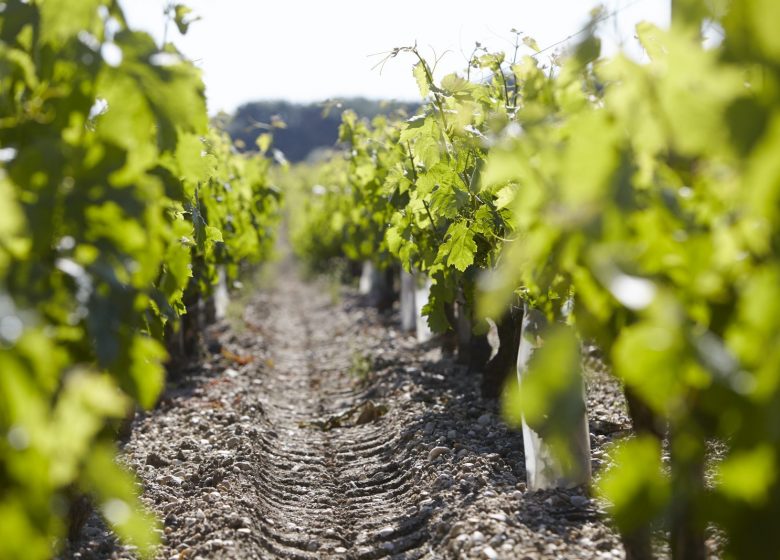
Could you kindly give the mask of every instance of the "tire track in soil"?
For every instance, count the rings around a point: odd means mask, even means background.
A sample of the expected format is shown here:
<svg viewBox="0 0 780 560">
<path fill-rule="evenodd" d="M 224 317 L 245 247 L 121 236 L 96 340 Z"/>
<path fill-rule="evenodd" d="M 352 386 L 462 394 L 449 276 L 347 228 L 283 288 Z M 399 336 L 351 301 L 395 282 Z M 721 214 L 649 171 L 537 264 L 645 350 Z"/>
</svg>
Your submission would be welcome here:
<svg viewBox="0 0 780 560">
<path fill-rule="evenodd" d="M 277 459 L 266 464 L 266 487 L 259 492 L 259 499 L 267 498 L 263 514 L 264 545 L 277 557 L 307 559 L 320 557 L 371 559 L 393 555 L 397 558 L 419 558 L 424 553 L 419 548 L 428 538 L 425 522 L 431 512 L 420 505 L 425 498 L 416 493 L 416 481 L 394 459 L 401 454 L 399 437 L 380 417 L 373 422 L 325 430 L 312 425 L 358 407 L 368 401 L 370 391 L 357 389 L 351 363 L 362 341 L 352 346 L 333 342 L 333 332 L 351 332 L 355 326 L 339 322 L 349 317 L 335 314 L 321 295 L 297 283 L 280 285 L 266 308 L 268 323 L 279 327 L 269 336 L 269 352 L 274 364 L 275 375 L 266 387 L 264 404 L 269 420 L 286 437 L 274 439 L 267 452 Z M 296 530 L 294 535 L 277 530 L 291 518 L 295 518 Z"/>
<path fill-rule="evenodd" d="M 422 345 L 395 329 L 396 316 L 381 317 L 348 291 L 334 304 L 323 286 L 302 283 L 291 271 L 282 270 L 275 285 L 252 294 L 237 324 L 220 323 L 208 331 L 212 355 L 171 380 L 157 409 L 137 416 L 121 457 L 143 483 L 143 500 L 162 522 L 159 560 L 252 559 L 504 559 L 541 560 L 550 558 L 613 559 L 624 557 L 618 538 L 605 521 L 598 503 L 576 491 L 526 492 L 521 434 L 508 428 L 499 418 L 496 402 L 479 397 L 479 378 L 444 356 L 435 344 Z M 597 427 L 625 423 L 619 387 L 601 382 L 589 385 L 594 469 L 600 470 L 610 435 Z M 132 547 L 121 546 L 94 514 L 78 542 L 63 558 L 96 559 L 137 557 Z M 357 411 L 368 402 L 387 407 L 387 413 L 356 426 Z M 342 427 L 325 430 L 318 426 L 350 410 L 356 411 Z"/>
</svg>

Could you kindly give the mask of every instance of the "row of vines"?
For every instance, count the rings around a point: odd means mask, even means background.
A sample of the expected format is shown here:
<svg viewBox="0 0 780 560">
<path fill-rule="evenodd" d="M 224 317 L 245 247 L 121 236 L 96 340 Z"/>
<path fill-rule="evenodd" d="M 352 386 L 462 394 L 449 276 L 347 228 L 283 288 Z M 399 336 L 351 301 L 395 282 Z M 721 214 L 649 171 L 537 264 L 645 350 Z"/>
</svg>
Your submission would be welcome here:
<svg viewBox="0 0 780 560">
<path fill-rule="evenodd" d="M 613 374 L 624 384 L 637 434 L 612 450 L 616 467 L 600 478 L 599 487 L 633 557 L 649 557 L 649 535 L 654 528 L 671 528 L 675 558 L 702 558 L 704 529 L 718 526 L 727 538 L 727 556 L 743 558 L 769 557 L 780 548 L 780 116 L 780 43 L 774 26 L 780 19 L 780 4 L 769 0 L 732 0 L 716 12 L 702 2 L 688 2 L 685 14 L 668 30 L 641 23 L 636 32 L 650 62 L 641 63 L 624 56 L 601 58 L 599 41 L 589 33 L 566 58 L 544 61 L 534 41 L 518 33 L 514 53 L 492 53 L 476 47 L 467 72 L 434 81 L 432 68 L 416 47 L 394 49 L 390 57 L 409 56 L 425 107 L 409 119 L 376 118 L 370 123 L 345 113 L 340 139 L 348 148 L 315 168 L 298 171 L 297 182 L 308 184 L 291 217 L 293 246 L 307 262 L 324 269 L 333 257 L 373 261 L 379 267 L 400 265 L 433 281 L 424 312 L 433 331 L 451 331 L 466 316 L 475 337 L 486 331 L 485 317 L 499 322 L 513 304 L 545 314 L 549 327 L 521 391 L 505 392 L 505 400 L 541 433 L 564 436 L 579 416 L 571 407 L 581 341 L 597 344 Z M 704 21 L 718 35 L 718 46 L 704 46 L 698 31 Z M 727 449 L 715 466 L 708 466 L 708 451 L 715 441 Z"/>
<path fill-rule="evenodd" d="M 149 35 L 131 30 L 115 0 L 9 0 L 0 2 L 0 558 L 49 558 L 62 548 L 67 531 L 77 532 L 86 495 L 119 535 L 149 553 L 156 541 L 155 521 L 140 508 L 133 478 L 116 463 L 116 430 L 136 406 L 152 407 L 164 386 L 169 349 L 181 349 L 180 322 L 211 294 L 221 267 L 234 279 L 241 263 L 260 260 L 269 253 L 278 197 L 267 181 L 268 161 L 261 156 L 236 155 L 228 138 L 209 126 L 200 72 L 169 44 L 158 46 Z M 187 9 L 175 5 L 168 13 L 182 33 L 187 30 Z"/>
</svg>

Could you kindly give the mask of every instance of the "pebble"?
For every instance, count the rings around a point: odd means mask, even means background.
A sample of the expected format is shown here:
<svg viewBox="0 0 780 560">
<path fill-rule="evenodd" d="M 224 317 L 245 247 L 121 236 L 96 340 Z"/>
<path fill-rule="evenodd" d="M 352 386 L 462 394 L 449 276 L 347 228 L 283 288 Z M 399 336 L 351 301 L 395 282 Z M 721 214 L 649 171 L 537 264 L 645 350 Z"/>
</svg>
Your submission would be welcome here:
<svg viewBox="0 0 780 560">
<path fill-rule="evenodd" d="M 451 451 L 448 447 L 442 446 L 437 446 L 430 450 L 428 457 L 428 461 L 432 461 L 436 459 L 443 454 L 450 453 Z"/>
<path fill-rule="evenodd" d="M 572 495 L 569 499 L 572 505 L 578 508 L 583 508 L 588 505 L 590 501 L 587 497 L 579 495 Z"/>
<path fill-rule="evenodd" d="M 479 544 L 485 541 L 485 537 L 483 533 L 480 531 L 474 531 L 471 535 L 471 540 L 475 543 Z"/>
<path fill-rule="evenodd" d="M 478 418 L 478 423 L 483 426 L 485 426 L 491 423 L 492 419 L 491 415 L 487 413 L 485 413 Z"/>
<path fill-rule="evenodd" d="M 482 549 L 482 554 L 489 560 L 495 560 L 499 557 L 497 553 L 491 546 L 487 546 Z"/>
<path fill-rule="evenodd" d="M 453 482 L 451 477 L 448 475 L 440 475 L 433 484 L 435 488 L 445 489 L 451 487 Z"/>
<path fill-rule="evenodd" d="M 147 453 L 147 455 L 145 460 L 146 464 L 151 466 L 157 468 L 168 466 L 170 462 L 162 457 L 159 453 L 153 452 Z"/>
<path fill-rule="evenodd" d="M 307 550 L 313 552 L 319 550 L 319 549 L 321 545 L 320 545 L 319 541 L 313 539 L 308 542 L 307 546 Z"/>
<path fill-rule="evenodd" d="M 559 507 L 565 503 L 563 498 L 557 495 L 554 495 L 544 500 L 544 504 L 551 508 Z"/>
<path fill-rule="evenodd" d="M 430 422 L 429 422 L 427 423 L 426 423 L 423 429 L 423 433 L 426 435 L 431 435 L 434 431 L 434 424 Z"/>
<path fill-rule="evenodd" d="M 447 433 L 447 437 L 451 440 L 457 439 L 458 435 L 457 431 L 453 430 L 449 430 Z"/>
<path fill-rule="evenodd" d="M 179 477 L 171 475 L 163 475 L 165 476 L 158 477 L 155 481 L 161 484 L 176 486 L 181 486 L 183 483 L 183 479 Z"/>
<path fill-rule="evenodd" d="M 388 526 L 381 529 L 377 532 L 376 536 L 380 539 L 385 539 L 389 537 L 394 534 L 395 530 L 393 527 Z"/>
</svg>

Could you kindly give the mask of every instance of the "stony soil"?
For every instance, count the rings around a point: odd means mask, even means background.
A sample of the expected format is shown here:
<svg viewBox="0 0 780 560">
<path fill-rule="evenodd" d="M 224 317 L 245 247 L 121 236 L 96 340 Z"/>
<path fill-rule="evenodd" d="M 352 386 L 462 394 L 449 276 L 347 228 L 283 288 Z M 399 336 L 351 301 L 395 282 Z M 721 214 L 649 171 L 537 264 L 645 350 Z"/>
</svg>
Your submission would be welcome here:
<svg viewBox="0 0 780 560">
<path fill-rule="evenodd" d="M 619 540 L 596 502 L 580 491 L 526 492 L 521 433 L 509 429 L 498 416 L 498 404 L 479 397 L 479 378 L 440 353 L 435 344 L 422 345 L 396 328 L 394 316 L 380 316 L 349 293 L 335 304 L 326 288 L 292 278 L 256 293 L 243 309 L 241 321 L 216 325 L 210 334 L 211 357 L 173 381 L 156 411 L 136 417 L 123 457 L 143 483 L 145 503 L 163 520 L 161 559 L 230 558 L 358 559 L 395 558 L 607 559 L 624 557 Z M 594 471 L 601 470 L 605 444 L 627 426 L 619 388 L 609 383 L 588 383 Z M 133 558 L 133 551 L 116 543 L 93 515 L 70 558 Z"/>
</svg>

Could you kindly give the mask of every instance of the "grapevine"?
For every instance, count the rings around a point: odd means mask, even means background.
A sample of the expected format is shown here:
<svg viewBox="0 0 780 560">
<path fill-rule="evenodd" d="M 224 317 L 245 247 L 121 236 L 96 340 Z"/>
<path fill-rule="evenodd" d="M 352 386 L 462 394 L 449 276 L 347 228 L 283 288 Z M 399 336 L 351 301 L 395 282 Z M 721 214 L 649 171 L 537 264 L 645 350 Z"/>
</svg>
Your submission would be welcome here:
<svg viewBox="0 0 780 560">
<path fill-rule="evenodd" d="M 0 224 L 0 434 L 0 485 L 0 556 L 4 558 L 47 558 L 61 545 L 68 521 L 76 532 L 79 524 L 74 507 L 86 493 L 118 534 L 150 554 L 157 540 L 153 520 L 139 505 L 131 476 L 115 462 L 114 429 L 136 403 L 146 408 L 154 406 L 165 380 L 166 345 L 193 297 L 207 298 L 216 280 L 216 266 L 223 265 L 234 278 L 241 263 L 264 258 L 270 251 L 277 195 L 265 180 L 268 164 L 261 156 L 236 156 L 225 136 L 209 128 L 200 72 L 168 43 L 159 48 L 149 35 L 128 29 L 118 3 L 108 0 L 10 2 L 0 12 L 0 197 L 4 211 Z"/>
<path fill-rule="evenodd" d="M 412 54 L 414 76 L 427 103 L 421 113 L 394 127 L 376 126 L 346 138 L 354 166 L 341 187 L 327 191 L 332 197 L 345 197 L 362 224 L 384 219 L 384 245 L 403 267 L 420 271 L 434 279 L 426 314 L 431 327 L 439 332 L 457 327 L 448 305 L 461 303 L 475 333 L 481 331 L 480 317 L 500 318 L 515 297 L 548 316 L 551 327 L 522 395 L 511 389 L 505 395 L 508 408 L 521 407 L 528 421 L 562 434 L 571 429 L 567 396 L 572 381 L 562 358 L 584 341 L 596 342 L 614 375 L 626 386 L 638 435 L 615 448 L 616 465 L 598 483 L 627 542 L 650 526 L 671 526 L 676 556 L 693 557 L 708 522 L 725 529 L 732 555 L 748 558 L 776 548 L 776 530 L 778 442 L 775 428 L 778 370 L 774 350 L 779 330 L 772 302 L 777 300 L 777 121 L 778 49 L 764 22 L 780 15 L 768 2 L 739 1 L 720 12 L 694 11 L 718 23 L 724 34 L 718 47 L 703 47 L 694 26 L 702 19 L 681 19 L 669 32 L 641 23 L 636 32 L 651 61 L 643 65 L 625 57 L 599 58 L 599 40 L 586 36 L 568 58 L 546 64 L 535 55 L 534 41 L 525 42 L 531 52 L 508 64 L 505 53 L 477 53 L 470 64 L 490 71 L 489 80 L 476 82 L 454 74 L 434 83 L 430 66 L 415 47 L 396 49 L 391 56 Z M 708 441 L 727 442 L 728 451 L 715 468 L 715 481 L 710 487 L 703 482 Z M 367 175 L 386 178 L 379 188 L 388 206 L 363 205 L 362 199 L 378 189 L 360 179 Z M 361 146 L 370 142 L 374 155 L 390 152 L 393 158 L 373 157 L 374 171 L 361 168 Z M 671 457 L 667 464 L 658 435 L 668 439 Z M 556 326 L 565 323 L 578 333 L 573 338 Z"/>
</svg>

